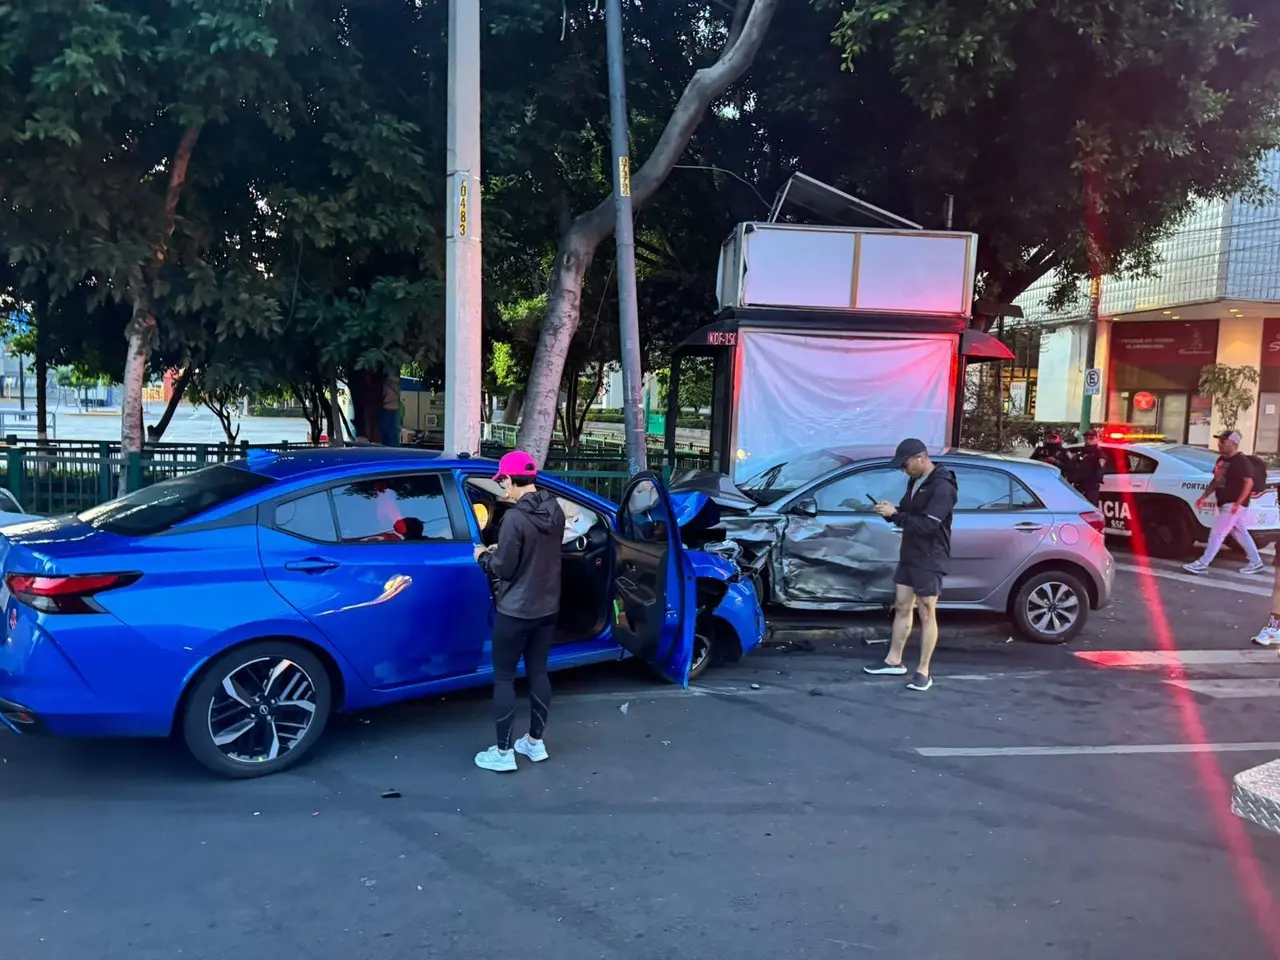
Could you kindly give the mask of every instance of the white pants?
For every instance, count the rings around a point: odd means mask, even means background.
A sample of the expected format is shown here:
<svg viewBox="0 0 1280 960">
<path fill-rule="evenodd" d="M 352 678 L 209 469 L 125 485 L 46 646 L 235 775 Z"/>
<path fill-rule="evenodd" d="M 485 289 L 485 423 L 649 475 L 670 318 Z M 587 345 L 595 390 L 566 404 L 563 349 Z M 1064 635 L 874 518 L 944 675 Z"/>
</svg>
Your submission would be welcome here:
<svg viewBox="0 0 1280 960">
<path fill-rule="evenodd" d="M 1218 516 L 1211 529 L 1204 554 L 1198 562 L 1205 566 L 1210 565 L 1215 558 L 1228 536 L 1232 536 L 1245 551 L 1250 564 L 1261 564 L 1262 562 L 1257 546 L 1248 531 L 1248 524 L 1251 511 L 1247 506 L 1241 506 L 1238 512 L 1233 513 L 1231 505 L 1218 508 Z"/>
</svg>

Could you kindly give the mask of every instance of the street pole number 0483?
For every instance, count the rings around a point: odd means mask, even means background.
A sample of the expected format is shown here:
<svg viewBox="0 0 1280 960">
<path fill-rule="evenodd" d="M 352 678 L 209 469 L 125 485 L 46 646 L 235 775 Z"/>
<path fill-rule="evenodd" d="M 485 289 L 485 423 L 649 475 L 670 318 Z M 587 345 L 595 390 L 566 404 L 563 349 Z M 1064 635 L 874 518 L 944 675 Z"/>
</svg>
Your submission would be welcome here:
<svg viewBox="0 0 1280 960">
<path fill-rule="evenodd" d="M 469 177 L 460 177 L 458 188 L 458 237 L 467 237 L 468 226 Z"/>
</svg>

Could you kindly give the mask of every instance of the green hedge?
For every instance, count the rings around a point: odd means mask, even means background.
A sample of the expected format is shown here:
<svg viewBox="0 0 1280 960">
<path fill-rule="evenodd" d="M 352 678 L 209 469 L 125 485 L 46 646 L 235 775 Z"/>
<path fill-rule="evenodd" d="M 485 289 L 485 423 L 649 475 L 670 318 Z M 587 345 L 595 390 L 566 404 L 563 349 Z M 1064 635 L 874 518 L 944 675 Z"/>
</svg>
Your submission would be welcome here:
<svg viewBox="0 0 1280 960">
<path fill-rule="evenodd" d="M 587 423 L 620 424 L 624 422 L 622 411 L 617 409 L 592 410 L 588 417 Z M 697 414 L 682 414 L 678 419 L 677 423 L 678 427 L 688 429 L 710 429 L 710 417 Z"/>
</svg>

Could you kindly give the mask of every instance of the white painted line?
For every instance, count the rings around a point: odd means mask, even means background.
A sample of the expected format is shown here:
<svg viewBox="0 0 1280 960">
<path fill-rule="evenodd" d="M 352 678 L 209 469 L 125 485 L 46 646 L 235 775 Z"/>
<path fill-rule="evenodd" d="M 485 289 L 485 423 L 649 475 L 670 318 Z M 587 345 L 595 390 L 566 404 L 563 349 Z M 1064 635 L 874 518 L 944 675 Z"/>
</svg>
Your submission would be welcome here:
<svg viewBox="0 0 1280 960">
<path fill-rule="evenodd" d="M 1280 697 L 1280 676 L 1273 678 L 1196 680 L 1181 680 L 1165 679 L 1165 683 L 1183 688 L 1193 692 L 1220 699 L 1243 699 Z"/>
<path fill-rule="evenodd" d="M 1183 572 L 1177 572 L 1156 567 L 1141 567 L 1127 564 L 1115 563 L 1116 571 L 1141 575 L 1148 574 L 1155 577 L 1182 583 L 1194 584 L 1210 588 L 1258 596 L 1271 597 L 1271 587 L 1264 585 L 1267 578 L 1260 575 L 1247 577 L 1236 573 L 1236 580 L 1219 579 L 1208 575 L 1195 575 Z"/>
<path fill-rule="evenodd" d="M 1098 666 L 1130 669 L 1148 667 L 1159 667 L 1213 665 L 1242 665 L 1265 664 L 1277 667 L 1277 675 L 1280 676 L 1280 660 L 1276 651 L 1265 649 L 1229 649 L 1217 649 L 1151 650 L 1073 651 L 1073 656 Z"/>
<path fill-rule="evenodd" d="M 1280 752 L 1280 742 L 1248 742 L 1244 743 L 1155 744 L 1130 744 L 1091 746 L 1021 746 L 999 747 L 927 747 L 915 748 L 915 752 L 921 756 L 941 758 L 946 757 L 1043 756 L 1150 754 L 1183 754 L 1237 752 Z"/>
</svg>

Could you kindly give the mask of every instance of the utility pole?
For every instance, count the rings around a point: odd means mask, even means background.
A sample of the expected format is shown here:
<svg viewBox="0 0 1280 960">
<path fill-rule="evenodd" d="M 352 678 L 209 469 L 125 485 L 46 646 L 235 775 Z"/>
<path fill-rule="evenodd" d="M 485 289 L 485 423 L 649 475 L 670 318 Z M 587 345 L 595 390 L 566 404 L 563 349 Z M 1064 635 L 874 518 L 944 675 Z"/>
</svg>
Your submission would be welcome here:
<svg viewBox="0 0 1280 960">
<path fill-rule="evenodd" d="M 1085 364 L 1086 372 L 1094 367 L 1096 360 L 1097 330 L 1100 310 L 1101 278 L 1095 265 L 1091 279 L 1087 321 L 1087 340 Z M 1092 396 L 1088 393 L 1086 387 L 1082 400 L 1081 414 L 1079 430 L 1082 439 L 1085 432 L 1090 429 L 1092 421 Z"/>
<path fill-rule="evenodd" d="M 647 469 L 647 454 L 645 412 L 641 396 L 642 384 L 630 176 L 629 133 L 626 99 L 621 0 L 606 0 L 606 23 L 615 214 L 616 270 L 618 290 L 623 391 L 623 407 L 625 438 L 631 476 Z"/>
<path fill-rule="evenodd" d="M 482 412 L 482 313 L 480 158 L 480 0 L 449 0 L 448 37 L 447 185 L 446 263 L 445 454 L 479 453 Z"/>
</svg>

